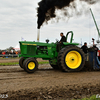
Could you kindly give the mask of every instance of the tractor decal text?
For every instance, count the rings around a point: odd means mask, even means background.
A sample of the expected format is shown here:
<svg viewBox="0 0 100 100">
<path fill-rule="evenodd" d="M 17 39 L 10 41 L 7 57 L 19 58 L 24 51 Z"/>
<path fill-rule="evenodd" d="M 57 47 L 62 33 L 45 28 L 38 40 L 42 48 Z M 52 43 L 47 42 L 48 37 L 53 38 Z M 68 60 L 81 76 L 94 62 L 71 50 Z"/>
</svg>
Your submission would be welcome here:
<svg viewBox="0 0 100 100">
<path fill-rule="evenodd" d="M 22 43 L 22 45 L 29 45 L 38 46 L 35 44 L 30 44 Z"/>
</svg>

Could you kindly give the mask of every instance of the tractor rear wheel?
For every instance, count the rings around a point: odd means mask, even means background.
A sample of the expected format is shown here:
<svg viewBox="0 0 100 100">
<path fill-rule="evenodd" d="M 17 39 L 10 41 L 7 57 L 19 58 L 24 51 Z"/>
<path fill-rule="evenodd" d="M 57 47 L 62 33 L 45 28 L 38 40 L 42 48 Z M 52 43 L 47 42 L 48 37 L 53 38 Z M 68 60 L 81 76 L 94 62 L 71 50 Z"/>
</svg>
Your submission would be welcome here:
<svg viewBox="0 0 100 100">
<path fill-rule="evenodd" d="M 23 67 L 26 72 L 30 73 L 34 73 L 38 68 L 38 63 L 36 59 L 32 58 L 29 58 L 25 60 L 23 64 Z"/>
<path fill-rule="evenodd" d="M 61 49 L 58 55 L 58 63 L 59 67 L 63 70 L 61 71 L 69 71 L 67 72 L 74 71 L 78 71 L 82 70 L 83 66 L 84 68 L 85 62 L 85 55 L 83 51 L 78 47 L 73 45 L 71 45 L 66 47 L 62 49 Z"/>
<path fill-rule="evenodd" d="M 53 69 L 57 69 L 55 70 L 59 69 L 58 65 L 51 64 L 53 63 L 51 62 L 53 61 L 49 60 L 49 63 Z"/>
<path fill-rule="evenodd" d="M 19 61 L 19 64 L 22 69 L 23 67 L 23 63 L 25 59 L 23 58 L 25 57 L 21 57 Z"/>
</svg>

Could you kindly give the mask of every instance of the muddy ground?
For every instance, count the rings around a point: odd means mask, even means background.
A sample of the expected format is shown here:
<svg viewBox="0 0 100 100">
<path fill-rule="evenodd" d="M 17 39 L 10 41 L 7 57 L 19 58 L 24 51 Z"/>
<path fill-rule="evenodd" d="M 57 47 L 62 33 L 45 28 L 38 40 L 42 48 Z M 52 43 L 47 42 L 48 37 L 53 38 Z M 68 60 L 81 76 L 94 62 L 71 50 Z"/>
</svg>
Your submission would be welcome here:
<svg viewBox="0 0 100 100">
<path fill-rule="evenodd" d="M 62 72 L 58 70 L 53 70 L 49 64 L 42 64 L 44 65 L 39 65 L 39 69 L 35 73 L 29 74 L 22 69 L 18 66 L 0 66 L 0 97 L 4 96 L 7 100 L 66 100 L 77 99 L 85 97 L 88 97 L 94 94 L 100 94 L 100 71 L 88 72 L 71 72 L 73 73 Z"/>
</svg>

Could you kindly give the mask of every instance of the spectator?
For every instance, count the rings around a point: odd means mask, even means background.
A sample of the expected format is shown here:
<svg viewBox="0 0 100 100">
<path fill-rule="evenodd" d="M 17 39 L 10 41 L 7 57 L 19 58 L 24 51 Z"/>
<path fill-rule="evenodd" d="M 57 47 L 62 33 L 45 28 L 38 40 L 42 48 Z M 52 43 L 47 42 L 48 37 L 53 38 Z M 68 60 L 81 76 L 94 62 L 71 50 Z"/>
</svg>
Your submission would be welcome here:
<svg viewBox="0 0 100 100">
<path fill-rule="evenodd" d="M 97 46 L 94 44 L 93 47 L 95 49 L 96 53 L 97 56 L 98 49 L 99 50 Z"/>
<path fill-rule="evenodd" d="M 7 53 L 5 51 L 1 53 L 4 55 Z"/>
<path fill-rule="evenodd" d="M 81 48 L 86 55 L 88 53 L 88 49 L 87 51 L 88 48 L 87 45 L 86 41 L 83 46 Z"/>
</svg>

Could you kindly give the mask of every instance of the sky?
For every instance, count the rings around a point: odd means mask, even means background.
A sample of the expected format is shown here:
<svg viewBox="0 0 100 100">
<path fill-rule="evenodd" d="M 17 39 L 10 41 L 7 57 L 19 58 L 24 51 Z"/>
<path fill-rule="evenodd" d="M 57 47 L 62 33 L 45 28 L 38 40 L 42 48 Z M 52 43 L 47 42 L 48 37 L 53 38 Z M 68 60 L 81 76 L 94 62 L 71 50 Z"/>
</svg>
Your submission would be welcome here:
<svg viewBox="0 0 100 100">
<path fill-rule="evenodd" d="M 0 49 L 5 49 L 11 46 L 15 47 L 21 40 L 21 38 L 23 38 L 27 41 L 37 41 L 37 12 L 36 8 L 38 7 L 38 2 L 41 0 L 0 0 Z M 89 9 L 91 7 L 93 12 L 99 28 L 100 28 L 100 2 L 99 2 L 93 5 L 86 5 L 87 10 L 88 12 L 81 15 L 80 16 L 76 16 L 76 15 L 72 17 L 67 20 L 61 20 L 65 18 L 63 18 L 57 22 L 55 22 L 55 19 L 52 20 L 47 23 L 49 24 L 43 24 L 43 25 L 40 30 L 40 42 L 45 42 L 46 39 L 49 39 L 51 43 L 52 42 L 56 42 L 56 39 L 60 40 L 60 32 L 63 32 L 65 36 L 68 31 L 73 31 L 74 35 L 74 41 L 72 42 L 76 42 L 80 43 L 88 42 L 88 44 L 91 44 L 92 38 L 98 39 L 98 34 L 94 23 L 91 15 Z M 59 14 L 60 11 L 58 9 L 57 13 Z M 81 5 L 80 6 L 82 9 Z M 83 9 L 84 11 L 84 6 Z"/>
</svg>

